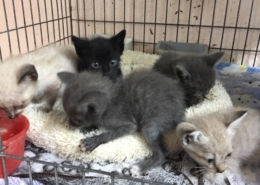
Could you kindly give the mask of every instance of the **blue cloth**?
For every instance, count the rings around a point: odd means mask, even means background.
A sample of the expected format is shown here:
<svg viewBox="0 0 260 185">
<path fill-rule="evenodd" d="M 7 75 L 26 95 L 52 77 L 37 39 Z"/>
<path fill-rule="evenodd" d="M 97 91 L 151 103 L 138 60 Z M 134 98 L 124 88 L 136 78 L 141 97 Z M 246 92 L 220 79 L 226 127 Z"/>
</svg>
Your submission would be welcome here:
<svg viewBox="0 0 260 185">
<path fill-rule="evenodd" d="M 217 79 L 222 82 L 224 86 L 229 94 L 234 105 L 235 106 L 240 106 L 249 107 L 253 108 L 260 109 L 260 68 L 243 66 L 241 65 L 233 64 L 225 62 L 220 62 L 215 66 L 217 73 Z"/>
</svg>

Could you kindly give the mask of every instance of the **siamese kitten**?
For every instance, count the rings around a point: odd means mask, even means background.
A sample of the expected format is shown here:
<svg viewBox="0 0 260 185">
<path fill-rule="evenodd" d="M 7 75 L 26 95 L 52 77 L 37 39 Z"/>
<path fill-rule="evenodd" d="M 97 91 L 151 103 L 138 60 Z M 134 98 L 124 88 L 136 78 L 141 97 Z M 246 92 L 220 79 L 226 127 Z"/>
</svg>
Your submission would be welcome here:
<svg viewBox="0 0 260 185">
<path fill-rule="evenodd" d="M 85 39 L 77 38 L 76 36 L 72 36 L 72 41 L 74 44 L 77 54 L 79 58 L 78 63 L 78 71 L 90 70 L 99 71 L 105 76 L 108 76 L 111 80 L 115 82 L 118 77 L 121 77 L 120 60 L 120 56 L 122 55 L 124 48 L 124 40 L 127 31 L 123 30 L 116 35 L 110 38 L 97 37 L 92 39 Z"/>
<path fill-rule="evenodd" d="M 63 103 L 64 109 L 70 120 L 70 124 L 77 127 L 90 126 L 100 126 L 105 128 L 106 132 L 94 137 L 86 138 L 81 141 L 80 147 L 82 151 L 92 151 L 100 145 L 126 135 L 132 134 L 138 131 L 142 133 L 149 147 L 151 148 L 153 155 L 131 168 L 130 172 L 133 176 L 144 173 L 151 168 L 160 165 L 164 160 L 164 153 L 161 142 L 161 137 L 164 132 L 175 127 L 183 118 L 185 109 L 184 96 L 182 91 L 177 82 L 155 71 L 148 71 L 142 70 L 131 74 L 125 78 L 119 80 L 115 85 L 112 81 L 108 81 L 98 73 L 94 73 L 86 72 L 78 74 L 79 75 L 66 72 L 58 73 L 58 75 L 62 81 L 67 84 L 63 97 Z"/>
<path fill-rule="evenodd" d="M 192 158 L 201 166 L 197 168 L 197 175 L 203 174 L 205 178 L 217 184 L 223 184 L 224 179 L 230 174 L 242 173 L 242 169 L 246 167 L 245 165 L 249 165 L 253 164 L 258 166 L 260 159 L 260 111 L 252 109 L 234 108 L 220 111 L 204 116 L 195 118 L 179 124 L 176 131 L 183 148 L 188 154 Z"/>
<path fill-rule="evenodd" d="M 5 111 L 9 118 L 14 118 L 22 113 L 25 108 L 32 102 L 38 103 L 38 108 L 43 111 L 50 111 L 55 101 L 61 87 L 61 83 L 57 76 L 58 72 L 66 70 L 73 72 L 77 71 L 75 66 L 77 57 L 74 48 L 70 46 L 49 46 L 37 50 L 27 54 L 10 57 L 5 61 L 0 63 L 0 102 L 0 108 Z"/>
<path fill-rule="evenodd" d="M 215 83 L 215 73 L 214 66 L 221 58 L 224 54 L 224 52 L 216 52 L 218 53 L 210 54 L 199 55 L 193 54 L 189 54 L 183 55 L 185 54 L 167 53 L 163 54 L 155 63 L 153 69 L 174 79 L 178 80 L 185 92 L 185 100 L 188 107 L 199 103 L 203 99 L 205 98 L 209 91 Z"/>
</svg>

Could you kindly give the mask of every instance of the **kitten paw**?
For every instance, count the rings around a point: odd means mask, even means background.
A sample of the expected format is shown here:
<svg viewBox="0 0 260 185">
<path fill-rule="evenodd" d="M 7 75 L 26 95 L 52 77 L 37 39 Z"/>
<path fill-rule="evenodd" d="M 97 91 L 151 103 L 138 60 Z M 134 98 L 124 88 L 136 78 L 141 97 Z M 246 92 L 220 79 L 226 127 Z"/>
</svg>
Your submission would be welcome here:
<svg viewBox="0 0 260 185">
<path fill-rule="evenodd" d="M 131 173 L 129 168 L 124 168 L 121 173 L 126 176 L 131 176 Z"/>
<path fill-rule="evenodd" d="M 133 165 L 130 169 L 130 173 L 132 177 L 136 177 L 141 175 L 141 171 L 139 166 L 135 165 Z"/>
<path fill-rule="evenodd" d="M 176 168 L 173 163 L 169 162 L 164 162 L 166 163 L 162 164 L 162 168 L 167 172 L 172 172 L 176 171 Z"/>
<path fill-rule="evenodd" d="M 86 134 L 92 131 L 94 131 L 98 129 L 98 127 L 96 126 L 90 126 L 88 127 L 84 127 L 81 129 L 80 130 L 81 133 Z"/>
<path fill-rule="evenodd" d="M 205 173 L 203 177 L 210 182 L 215 184 L 218 185 L 226 184 L 226 179 L 227 179 L 224 174 L 220 173 L 222 174 L 218 173 Z"/>
<path fill-rule="evenodd" d="M 90 137 L 88 138 L 83 139 L 80 141 L 80 145 L 79 146 L 81 151 L 84 152 L 86 151 L 91 152 L 99 145 L 97 142 L 96 138 L 94 137 Z"/>
</svg>

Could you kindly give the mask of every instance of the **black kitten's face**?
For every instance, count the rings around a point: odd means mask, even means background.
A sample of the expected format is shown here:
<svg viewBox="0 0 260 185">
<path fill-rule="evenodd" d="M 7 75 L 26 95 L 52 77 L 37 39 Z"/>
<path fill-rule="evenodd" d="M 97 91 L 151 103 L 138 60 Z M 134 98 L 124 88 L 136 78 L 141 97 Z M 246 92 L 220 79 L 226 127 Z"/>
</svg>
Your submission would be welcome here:
<svg viewBox="0 0 260 185">
<path fill-rule="evenodd" d="M 101 51 L 97 51 L 93 53 L 86 53 L 86 55 L 84 57 L 80 58 L 78 65 L 78 69 L 79 71 L 90 70 L 101 72 L 103 75 L 109 77 L 111 80 L 116 81 L 117 78 L 121 76 L 120 63 L 120 58 L 121 54 L 115 51 L 114 52 L 112 47 L 110 51 L 111 52 Z"/>
<path fill-rule="evenodd" d="M 114 36 L 109 39 L 105 38 L 98 37 L 90 40 L 83 40 L 76 37 L 72 35 L 72 40 L 74 44 L 78 57 L 79 55 L 78 68 L 79 71 L 89 70 L 100 71 L 104 76 L 108 76 L 111 80 L 116 81 L 117 78 L 121 76 L 120 63 L 120 57 L 123 53 L 124 47 L 125 30 L 123 30 Z"/>
</svg>

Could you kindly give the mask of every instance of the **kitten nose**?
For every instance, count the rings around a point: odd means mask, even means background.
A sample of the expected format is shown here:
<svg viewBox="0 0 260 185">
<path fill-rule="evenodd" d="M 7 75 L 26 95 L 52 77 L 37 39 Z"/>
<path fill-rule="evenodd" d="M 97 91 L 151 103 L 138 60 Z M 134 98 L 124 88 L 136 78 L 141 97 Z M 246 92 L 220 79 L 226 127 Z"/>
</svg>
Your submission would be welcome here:
<svg viewBox="0 0 260 185">
<path fill-rule="evenodd" d="M 222 164 L 221 165 L 217 167 L 216 171 L 218 172 L 216 173 L 223 173 L 225 170 L 225 166 L 226 165 Z"/>
<path fill-rule="evenodd" d="M 16 116 L 15 112 L 10 110 L 5 110 L 5 112 L 9 119 L 14 119 Z"/>
<path fill-rule="evenodd" d="M 8 112 L 7 115 L 10 119 L 14 119 L 16 116 L 14 112 Z"/>
<path fill-rule="evenodd" d="M 104 72 L 104 76 L 109 76 L 109 72 Z"/>
</svg>

